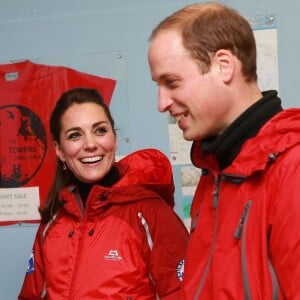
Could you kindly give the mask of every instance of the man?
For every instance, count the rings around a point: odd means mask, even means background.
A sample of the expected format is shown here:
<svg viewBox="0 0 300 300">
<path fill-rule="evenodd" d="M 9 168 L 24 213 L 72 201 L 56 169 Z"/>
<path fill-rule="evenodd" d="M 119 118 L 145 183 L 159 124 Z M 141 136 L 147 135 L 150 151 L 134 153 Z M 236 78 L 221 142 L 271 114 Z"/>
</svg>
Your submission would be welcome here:
<svg viewBox="0 0 300 300">
<path fill-rule="evenodd" d="M 261 92 L 257 84 L 255 39 L 249 23 L 236 11 L 220 4 L 207 3 L 187 6 L 162 21 L 152 32 L 148 56 L 152 78 L 158 85 L 158 108 L 160 112 L 168 112 L 176 118 L 186 140 L 193 141 L 191 156 L 194 165 L 202 169 L 202 175 L 191 207 L 191 235 L 186 257 L 182 299 L 226 300 L 231 299 L 300 299 L 300 200 L 298 187 L 300 183 L 300 109 L 283 110 L 276 91 Z"/>
</svg>

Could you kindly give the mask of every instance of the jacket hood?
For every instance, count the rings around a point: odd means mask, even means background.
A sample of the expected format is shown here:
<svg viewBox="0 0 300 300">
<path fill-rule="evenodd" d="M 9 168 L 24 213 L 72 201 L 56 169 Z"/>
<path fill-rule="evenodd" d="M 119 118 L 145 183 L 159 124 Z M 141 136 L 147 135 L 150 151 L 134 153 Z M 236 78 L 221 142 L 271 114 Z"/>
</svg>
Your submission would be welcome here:
<svg viewBox="0 0 300 300">
<path fill-rule="evenodd" d="M 247 140 L 242 147 L 240 152 L 229 167 L 225 168 L 222 173 L 233 174 L 241 176 L 248 176 L 257 171 L 264 170 L 269 161 L 277 157 L 297 144 L 300 144 L 300 109 L 293 108 L 291 109 L 285 110 L 277 114 L 263 126 L 256 136 Z M 218 171 L 218 165 L 214 155 L 208 155 L 204 157 L 201 147 L 201 142 L 198 141 L 193 143 L 191 151 L 191 157 L 194 164 L 198 167 L 215 171 Z"/>
<path fill-rule="evenodd" d="M 114 186 L 114 187 L 118 188 L 131 186 L 136 188 L 140 187 L 149 189 L 160 195 L 169 205 L 174 206 L 174 194 L 175 188 L 173 178 L 172 167 L 168 158 L 160 151 L 156 149 L 143 149 L 134 152 L 123 158 L 118 162 L 116 164 L 120 172 L 121 178 Z"/>
</svg>

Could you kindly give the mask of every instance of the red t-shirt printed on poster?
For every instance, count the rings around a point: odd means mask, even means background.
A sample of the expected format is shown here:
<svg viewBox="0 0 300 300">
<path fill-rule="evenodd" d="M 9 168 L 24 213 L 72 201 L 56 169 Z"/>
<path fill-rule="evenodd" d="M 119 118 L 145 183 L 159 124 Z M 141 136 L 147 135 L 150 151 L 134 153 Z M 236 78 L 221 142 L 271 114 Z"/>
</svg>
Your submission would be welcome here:
<svg viewBox="0 0 300 300">
<path fill-rule="evenodd" d="M 52 181 L 56 164 L 56 156 L 52 142 L 49 127 L 49 119 L 56 102 L 63 92 L 71 88 L 80 87 L 95 88 L 100 91 L 105 101 L 109 106 L 116 83 L 114 79 L 106 78 L 84 73 L 73 69 L 61 66 L 51 66 L 34 63 L 27 60 L 21 62 L 0 65 L 0 184 L 0 188 L 32 187 L 39 186 L 40 202 L 42 204 L 46 197 Z"/>
</svg>

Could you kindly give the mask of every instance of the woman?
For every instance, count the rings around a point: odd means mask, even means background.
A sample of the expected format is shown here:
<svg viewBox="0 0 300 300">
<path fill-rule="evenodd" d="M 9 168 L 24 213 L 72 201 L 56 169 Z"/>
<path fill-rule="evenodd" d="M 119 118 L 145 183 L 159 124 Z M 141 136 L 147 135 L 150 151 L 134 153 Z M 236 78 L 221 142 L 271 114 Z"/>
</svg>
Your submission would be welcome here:
<svg viewBox="0 0 300 300">
<path fill-rule="evenodd" d="M 56 176 L 44 207 L 41 211 L 41 224 L 37 233 L 24 282 L 18 300 L 50 299 L 54 300 L 65 299 L 79 300 L 92 299 L 178 299 L 183 272 L 183 260 L 188 237 L 187 230 L 173 210 L 174 201 L 173 197 L 174 187 L 171 167 L 167 158 L 159 150 L 149 149 L 141 150 L 131 154 L 116 163 L 115 158 L 117 143 L 113 119 L 100 94 L 94 89 L 77 88 L 64 93 L 58 101 L 50 119 L 50 128 L 58 158 Z"/>
</svg>

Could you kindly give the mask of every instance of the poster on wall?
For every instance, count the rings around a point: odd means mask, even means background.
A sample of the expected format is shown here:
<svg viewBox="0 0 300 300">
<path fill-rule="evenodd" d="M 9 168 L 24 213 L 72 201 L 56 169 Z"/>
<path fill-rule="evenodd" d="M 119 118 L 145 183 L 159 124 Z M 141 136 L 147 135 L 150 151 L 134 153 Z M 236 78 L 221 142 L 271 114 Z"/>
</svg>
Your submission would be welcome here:
<svg viewBox="0 0 300 300">
<path fill-rule="evenodd" d="M 97 76 L 86 73 L 67 67 L 35 63 L 29 60 L 24 61 L 0 64 L 0 196 L 0 225 L 9 224 L 22 221 L 37 222 L 39 218 L 38 207 L 43 204 L 53 178 L 56 165 L 56 157 L 49 130 L 49 118 L 55 103 L 62 93 L 70 88 L 81 87 L 97 88 L 102 94 L 105 101 L 109 106 L 116 83 L 115 79 Z"/>
</svg>

